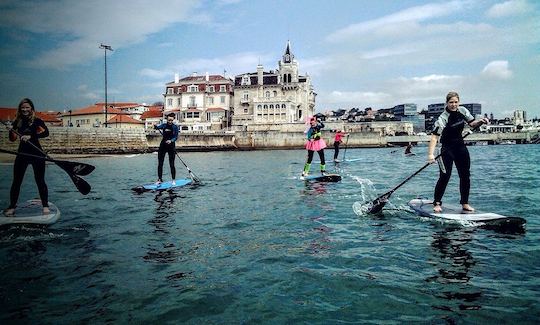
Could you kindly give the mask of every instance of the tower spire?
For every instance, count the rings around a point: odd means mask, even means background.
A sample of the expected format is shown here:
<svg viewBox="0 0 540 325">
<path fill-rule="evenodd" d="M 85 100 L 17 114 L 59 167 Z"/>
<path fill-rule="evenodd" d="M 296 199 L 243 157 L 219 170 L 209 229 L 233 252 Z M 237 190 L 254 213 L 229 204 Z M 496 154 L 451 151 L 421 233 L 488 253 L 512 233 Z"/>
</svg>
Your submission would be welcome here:
<svg viewBox="0 0 540 325">
<path fill-rule="evenodd" d="M 291 50 L 290 40 L 288 40 L 284 55 L 283 56 L 283 62 L 286 63 L 290 63 L 293 61 L 294 57 Z"/>
</svg>

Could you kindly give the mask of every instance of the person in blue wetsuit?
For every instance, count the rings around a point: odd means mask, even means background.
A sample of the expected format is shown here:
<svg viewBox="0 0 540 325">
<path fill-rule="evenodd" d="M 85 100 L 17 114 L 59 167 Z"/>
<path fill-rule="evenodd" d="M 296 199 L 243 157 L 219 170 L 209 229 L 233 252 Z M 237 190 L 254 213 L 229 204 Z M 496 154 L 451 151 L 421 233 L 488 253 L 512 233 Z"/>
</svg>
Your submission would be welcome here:
<svg viewBox="0 0 540 325">
<path fill-rule="evenodd" d="M 49 132 L 47 127 L 41 118 L 36 117 L 34 104 L 30 99 L 24 98 L 19 104 L 15 119 L 12 124 L 12 128 L 9 133 L 9 137 L 10 141 L 15 141 L 19 138 L 19 143 L 18 152 L 38 156 L 44 156 L 39 140 L 48 136 Z M 3 212 L 7 216 L 13 216 L 19 196 L 21 187 L 27 167 L 32 164 L 35 180 L 43 208 L 43 214 L 47 214 L 50 212 L 48 202 L 48 188 L 45 182 L 45 160 L 37 157 L 17 155 L 14 162 L 13 180 L 10 191 L 10 206 Z"/>
<path fill-rule="evenodd" d="M 171 113 L 167 115 L 167 122 L 159 125 L 155 125 L 154 128 L 160 130 L 163 136 L 158 151 L 158 177 L 157 184 L 163 182 L 162 176 L 163 172 L 163 166 L 165 154 L 168 154 L 169 162 L 173 184 L 176 177 L 175 160 L 176 151 L 175 147 L 175 143 L 178 137 L 179 131 L 178 126 L 173 123 L 175 118 L 175 113 Z"/>
<path fill-rule="evenodd" d="M 439 177 L 434 190 L 433 208 L 434 212 L 442 212 L 442 198 L 450 178 L 453 164 L 455 164 L 460 180 L 459 188 L 461 197 L 460 202 L 464 211 L 475 211 L 469 204 L 470 180 L 470 158 L 468 150 L 464 142 L 462 134 L 465 123 L 474 128 L 483 123 L 488 123 L 487 118 L 476 120 L 465 107 L 459 106 L 459 95 L 455 92 L 448 92 L 446 99 L 446 105 L 444 110 L 435 122 L 428 149 L 428 162 L 431 163 L 435 162 L 434 151 L 439 137 L 442 145 L 441 150 L 441 156 L 445 171 L 440 170 Z"/>
</svg>

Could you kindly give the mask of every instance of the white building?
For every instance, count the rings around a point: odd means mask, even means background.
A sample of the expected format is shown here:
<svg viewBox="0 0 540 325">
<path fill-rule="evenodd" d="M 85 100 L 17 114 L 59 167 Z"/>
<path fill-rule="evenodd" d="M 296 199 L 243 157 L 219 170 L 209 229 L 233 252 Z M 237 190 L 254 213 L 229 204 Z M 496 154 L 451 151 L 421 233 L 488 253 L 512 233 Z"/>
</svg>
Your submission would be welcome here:
<svg viewBox="0 0 540 325">
<path fill-rule="evenodd" d="M 315 98 L 316 94 L 313 90 L 310 76 L 299 75 L 298 63 L 291 51 L 290 42 L 288 42 L 283 57 L 278 63 L 278 69 L 265 72 L 262 65 L 258 64 L 256 72 L 242 74 L 235 76 L 234 91 L 234 112 L 232 123 L 236 128 L 244 129 L 251 124 L 274 124 L 304 122 L 306 116 L 314 115 Z"/>
<path fill-rule="evenodd" d="M 191 76 L 180 79 L 176 74 L 174 82 L 166 83 L 166 91 L 164 95 L 164 115 L 174 112 L 182 130 L 204 131 L 207 130 L 219 130 L 230 126 L 230 120 L 233 102 L 233 81 L 220 75 L 211 75 L 199 76 L 195 73 Z"/>
</svg>

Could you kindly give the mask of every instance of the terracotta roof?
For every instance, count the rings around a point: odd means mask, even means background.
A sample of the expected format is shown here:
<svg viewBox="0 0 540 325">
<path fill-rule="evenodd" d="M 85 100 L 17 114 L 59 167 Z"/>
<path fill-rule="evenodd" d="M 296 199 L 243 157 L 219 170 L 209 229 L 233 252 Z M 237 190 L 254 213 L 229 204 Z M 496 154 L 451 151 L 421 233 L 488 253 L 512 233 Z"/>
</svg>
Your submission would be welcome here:
<svg viewBox="0 0 540 325">
<path fill-rule="evenodd" d="M 149 118 L 154 118 L 161 117 L 163 116 L 163 112 L 160 110 L 150 110 L 145 112 L 140 116 L 141 120 L 143 120 Z"/>
<path fill-rule="evenodd" d="M 136 120 L 132 118 L 127 115 L 117 115 L 114 117 L 109 119 L 108 122 L 109 125 L 117 123 L 140 124 L 144 124 L 144 122 L 137 120 Z"/>
<path fill-rule="evenodd" d="M 148 106 L 148 110 L 151 111 L 163 111 L 164 108 L 163 105 L 156 105 L 154 106 Z"/>
<path fill-rule="evenodd" d="M 45 122 L 54 123 L 58 123 L 62 121 L 56 117 L 61 113 L 55 112 L 46 112 L 36 111 L 36 116 L 43 120 Z M 8 121 L 8 120 L 12 121 L 14 120 L 16 116 L 17 108 L 0 108 L 0 120 L 3 121 Z"/>
<path fill-rule="evenodd" d="M 219 107 L 215 107 L 217 108 L 209 108 L 205 111 L 210 112 L 217 112 L 226 111 L 226 109 Z"/>
<path fill-rule="evenodd" d="M 95 114 L 105 113 L 104 107 L 104 103 L 97 103 L 97 104 L 83 108 L 75 110 L 72 110 L 71 115 L 72 116 L 82 115 Z M 109 115 L 110 114 L 126 114 L 126 113 L 119 109 L 113 107 L 109 107 L 107 111 Z M 64 116 L 68 116 L 71 114 L 67 113 L 65 113 L 61 115 Z"/>
</svg>

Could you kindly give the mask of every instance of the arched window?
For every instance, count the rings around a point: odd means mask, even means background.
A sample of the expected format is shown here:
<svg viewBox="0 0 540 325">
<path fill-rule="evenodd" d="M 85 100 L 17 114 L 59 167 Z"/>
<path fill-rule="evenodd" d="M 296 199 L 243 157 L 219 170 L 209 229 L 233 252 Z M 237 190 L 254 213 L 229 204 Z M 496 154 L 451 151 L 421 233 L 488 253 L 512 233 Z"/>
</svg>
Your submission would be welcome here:
<svg viewBox="0 0 540 325">
<path fill-rule="evenodd" d="M 268 91 L 265 92 L 265 97 L 268 98 L 270 97 L 270 92 Z"/>
</svg>

